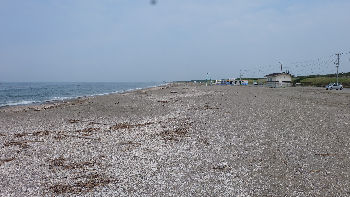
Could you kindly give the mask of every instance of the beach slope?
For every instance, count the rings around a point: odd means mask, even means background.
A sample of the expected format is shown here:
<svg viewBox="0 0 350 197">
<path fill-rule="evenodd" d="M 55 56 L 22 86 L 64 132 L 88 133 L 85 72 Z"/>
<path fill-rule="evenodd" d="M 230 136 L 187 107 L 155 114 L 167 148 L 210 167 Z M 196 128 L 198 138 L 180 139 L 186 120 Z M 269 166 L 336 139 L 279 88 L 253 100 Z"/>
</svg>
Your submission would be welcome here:
<svg viewBox="0 0 350 197">
<path fill-rule="evenodd" d="M 346 196 L 350 195 L 350 92 L 328 91 L 318 88 L 290 88 L 272 89 L 260 87 L 207 86 L 176 83 L 163 86 L 117 94 L 83 98 L 62 102 L 31 106 L 24 106 L 0 108 L 0 196 L 42 196 L 46 195 L 119 196 Z"/>
</svg>

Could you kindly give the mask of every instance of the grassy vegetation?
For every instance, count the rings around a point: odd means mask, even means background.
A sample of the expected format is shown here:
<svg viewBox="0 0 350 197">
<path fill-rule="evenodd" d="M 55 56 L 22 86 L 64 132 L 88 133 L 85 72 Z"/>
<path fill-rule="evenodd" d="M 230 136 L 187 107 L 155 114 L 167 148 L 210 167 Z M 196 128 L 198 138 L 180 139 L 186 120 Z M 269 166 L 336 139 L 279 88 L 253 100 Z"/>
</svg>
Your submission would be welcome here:
<svg viewBox="0 0 350 197">
<path fill-rule="evenodd" d="M 248 84 L 251 85 L 254 83 L 252 82 L 257 82 L 259 84 L 265 84 L 266 83 L 266 79 L 264 78 L 242 78 L 242 80 L 248 80 Z"/>
<path fill-rule="evenodd" d="M 334 82 L 336 82 L 336 78 L 322 77 L 318 77 L 314 78 L 308 78 L 301 80 L 301 83 L 307 85 L 322 87 L 327 85 L 328 84 Z M 344 87 L 350 87 L 350 78 L 346 77 L 343 77 L 338 79 L 341 84 L 343 84 Z"/>
<path fill-rule="evenodd" d="M 293 79 L 293 84 L 300 83 L 303 85 L 308 86 L 314 86 L 323 87 L 330 83 L 335 82 L 336 82 L 336 75 L 334 74 L 330 74 L 326 75 L 318 75 L 302 76 L 294 78 Z M 347 72 L 349 73 L 339 74 L 339 82 L 345 87 L 350 87 L 350 72 Z"/>
</svg>

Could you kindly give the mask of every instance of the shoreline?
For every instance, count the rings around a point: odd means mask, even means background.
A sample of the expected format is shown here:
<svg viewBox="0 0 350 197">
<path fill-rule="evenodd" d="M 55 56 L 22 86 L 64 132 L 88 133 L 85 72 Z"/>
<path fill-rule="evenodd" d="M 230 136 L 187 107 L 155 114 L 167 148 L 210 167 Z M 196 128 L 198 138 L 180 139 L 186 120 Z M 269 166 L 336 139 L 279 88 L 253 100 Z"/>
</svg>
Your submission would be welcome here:
<svg viewBox="0 0 350 197">
<path fill-rule="evenodd" d="M 163 84 L 152 86 L 142 88 L 138 88 L 126 90 L 118 91 L 107 93 L 102 93 L 94 95 L 79 96 L 72 98 L 55 99 L 42 101 L 40 102 L 34 102 L 26 104 L 6 105 L 0 106 L 0 111 L 3 110 L 9 110 L 14 109 L 12 110 L 18 111 L 18 109 L 24 110 L 29 109 L 45 109 L 58 105 L 71 102 L 78 102 L 78 100 L 86 99 L 91 98 L 102 96 L 117 94 L 121 94 L 145 89 L 149 89 L 159 87 L 165 86 L 173 83 L 166 83 L 164 84 Z"/>
<path fill-rule="evenodd" d="M 0 184 L 0 195 L 27 196 L 77 195 L 82 196 L 186 196 L 190 195 L 213 196 L 294 196 L 319 196 L 326 193 L 332 196 L 346 196 L 349 192 L 350 182 L 346 175 L 350 173 L 350 136 L 348 132 L 350 128 L 350 94 L 345 92 L 328 91 L 315 88 L 285 88 L 281 89 L 254 87 L 226 86 L 208 86 L 180 83 L 173 83 L 165 86 L 138 90 L 124 93 L 84 98 L 42 109 L 14 110 L 0 110 L 0 176 L 3 180 Z"/>
<path fill-rule="evenodd" d="M 79 96 L 72 98 L 55 99 L 42 101 L 43 102 L 35 102 L 26 104 L 6 105 L 0 106 L 0 111 L 4 109 L 6 110 L 10 110 L 12 108 L 17 109 L 15 108 L 20 108 L 22 109 L 27 108 L 32 109 L 39 108 L 43 108 L 52 106 L 68 102 L 74 102 L 75 100 L 84 99 L 92 97 L 104 96 L 108 95 L 117 94 L 121 94 L 140 90 L 153 88 L 158 87 L 166 86 L 172 84 L 191 84 L 196 85 L 194 84 L 196 83 L 188 82 L 185 83 L 181 82 L 170 82 L 168 83 L 162 84 L 154 86 L 146 87 L 142 88 L 138 88 L 127 90 L 112 92 L 108 93 L 104 93 L 93 95 Z M 317 89 L 321 90 L 325 89 L 323 87 L 311 86 L 301 86 L 297 87 L 286 87 L 289 88 L 301 88 L 308 89 L 306 88 L 313 89 Z M 339 93 L 343 93 L 343 92 L 347 93 L 350 92 L 350 88 L 345 88 L 341 91 L 339 91 Z M 257 86 L 249 85 L 245 87 L 252 87 L 267 88 L 269 87 L 261 86 Z M 195 84 L 197 85 L 202 85 L 204 84 Z M 215 86 L 217 85 L 213 85 L 211 86 Z M 42 107 L 39 106 L 44 106 Z"/>
</svg>

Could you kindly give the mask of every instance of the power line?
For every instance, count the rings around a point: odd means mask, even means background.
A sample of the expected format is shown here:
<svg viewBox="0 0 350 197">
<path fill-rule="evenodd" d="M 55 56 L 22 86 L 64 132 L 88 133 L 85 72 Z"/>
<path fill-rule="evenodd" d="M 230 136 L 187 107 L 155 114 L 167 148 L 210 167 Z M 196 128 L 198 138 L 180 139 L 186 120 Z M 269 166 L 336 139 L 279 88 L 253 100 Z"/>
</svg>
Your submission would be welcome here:
<svg viewBox="0 0 350 197">
<path fill-rule="evenodd" d="M 333 54 L 333 55 L 312 59 L 301 61 L 295 61 L 288 63 L 288 62 L 283 64 L 283 68 L 288 70 L 292 73 L 294 73 L 298 75 L 323 74 L 327 74 L 332 73 L 333 68 L 329 65 L 332 65 L 337 57 L 337 55 Z M 249 72 L 247 69 L 247 74 L 253 75 L 257 77 L 273 72 L 277 70 L 277 64 L 271 64 L 267 65 L 260 65 L 253 69 L 249 69 Z M 350 51 L 347 52 L 341 53 L 338 54 L 349 56 L 348 57 L 350 63 Z"/>
</svg>

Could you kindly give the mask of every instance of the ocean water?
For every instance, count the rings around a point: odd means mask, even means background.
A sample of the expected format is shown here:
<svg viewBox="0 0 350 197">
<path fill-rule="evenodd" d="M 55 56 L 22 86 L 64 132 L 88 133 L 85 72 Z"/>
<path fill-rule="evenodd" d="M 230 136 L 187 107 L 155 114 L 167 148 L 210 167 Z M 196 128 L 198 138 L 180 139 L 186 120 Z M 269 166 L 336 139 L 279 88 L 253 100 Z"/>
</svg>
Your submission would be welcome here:
<svg viewBox="0 0 350 197">
<path fill-rule="evenodd" d="M 47 83 L 37 82 L 26 82 L 14 83 L 0 82 L 0 106 L 25 105 L 44 102 L 49 101 L 70 99 L 85 96 L 103 95 L 106 94 L 121 92 L 138 89 L 156 86 L 161 85 L 161 83 L 155 82 L 138 83 L 120 82 L 109 82 L 111 83 L 99 82 L 96 83 L 92 82 L 88 82 L 84 83 L 78 82 L 74 83 L 66 82 L 61 82 L 57 83 L 51 82 Z"/>
</svg>

